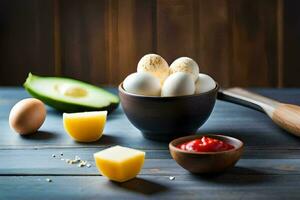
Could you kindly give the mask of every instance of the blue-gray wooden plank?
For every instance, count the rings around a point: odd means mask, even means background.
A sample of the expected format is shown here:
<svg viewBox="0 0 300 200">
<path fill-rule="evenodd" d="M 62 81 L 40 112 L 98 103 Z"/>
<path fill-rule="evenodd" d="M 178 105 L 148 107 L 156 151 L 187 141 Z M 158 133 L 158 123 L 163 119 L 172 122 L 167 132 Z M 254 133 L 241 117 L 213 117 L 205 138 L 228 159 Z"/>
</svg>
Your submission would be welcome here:
<svg viewBox="0 0 300 200">
<path fill-rule="evenodd" d="M 148 149 L 167 149 L 167 145 L 163 143 L 147 140 L 143 138 L 138 130 L 130 124 L 120 107 L 113 113 L 109 117 L 104 132 L 104 137 L 97 142 L 90 144 L 78 143 L 73 141 L 65 132 L 63 128 L 61 112 L 60 114 L 51 108 L 48 108 L 48 113 L 47 118 L 44 124 L 40 129 L 40 133 L 29 137 L 21 137 L 10 129 L 8 123 L 8 117 L 11 107 L 18 101 L 29 96 L 22 88 L 0 88 L 0 147 L 7 146 L 22 146 L 26 147 L 39 146 L 71 146 L 75 147 L 84 146 L 105 146 L 118 144 L 132 147 Z M 242 139 L 247 147 L 276 148 L 300 148 L 300 141 L 279 128 L 265 115 L 259 112 L 237 105 L 225 102 L 218 101 L 212 114 L 208 121 L 199 129 L 198 133 L 213 133 L 229 135 Z M 300 89 L 258 89 L 257 92 L 273 98 L 292 103 L 300 104 Z"/>
<path fill-rule="evenodd" d="M 300 195 L 299 184 L 300 175 L 294 175 L 290 176 L 282 175 L 250 174 L 238 175 L 223 174 L 213 178 L 209 177 L 202 177 L 189 174 L 185 176 L 179 176 L 170 181 L 169 176 L 159 176 L 141 175 L 137 178 L 121 184 L 108 181 L 104 177 L 96 176 L 2 176 L 0 182 L 0 199 L 5 200 L 9 199 L 26 200 L 70 199 L 74 200 L 83 199 L 120 199 L 124 200 L 147 199 L 163 200 L 168 199 L 172 200 L 179 199 L 190 200 L 188 199 L 221 200 L 230 200 L 234 199 L 253 200 L 265 199 L 280 200 L 298 200 Z M 53 182 L 46 182 L 47 177 Z"/>
<path fill-rule="evenodd" d="M 77 143 L 70 139 L 63 129 L 61 114 L 48 107 L 48 115 L 45 123 L 42 127 L 40 133 L 29 137 L 21 137 L 9 129 L 8 122 L 8 115 L 12 106 L 21 99 L 29 96 L 22 88 L 0 88 L 0 199 L 97 199 L 101 198 L 124 199 L 191 199 L 300 199 L 300 193 L 298 189 L 300 177 L 300 139 L 290 135 L 280 129 L 275 125 L 263 114 L 253 110 L 229 103 L 218 101 L 210 118 L 204 126 L 200 128 L 199 133 L 214 133 L 230 135 L 242 139 L 246 146 L 245 152 L 235 168 L 216 176 L 201 176 L 193 175 L 181 168 L 171 158 L 167 149 L 167 144 L 144 139 L 137 130 L 128 121 L 120 108 L 110 115 L 102 138 L 97 142 L 90 144 Z M 138 178 L 121 184 L 114 183 L 99 175 L 92 157 L 93 153 L 106 147 L 117 144 L 143 149 L 147 154 L 144 168 Z M 282 101 L 296 104 L 300 104 L 300 89 L 258 89 L 257 92 Z M 75 165 L 69 165 L 57 158 L 52 158 L 52 154 L 60 155 L 60 151 L 64 153 L 64 158 L 71 158 L 77 155 L 93 164 L 90 168 L 79 168 Z M 46 181 L 47 177 L 53 180 L 50 183 Z M 169 176 L 174 176 L 176 180 L 170 180 Z"/>
<path fill-rule="evenodd" d="M 101 149 L 95 148 L 62 148 L 60 149 L 39 149 L 35 150 L 31 149 L 26 149 L 0 150 L 0 157 L 2 161 L 0 165 L 0 175 L 95 175 L 99 175 L 99 173 L 95 166 L 93 154 Z M 266 152 L 262 150 L 250 151 L 246 151 L 241 160 L 237 163 L 236 167 L 225 173 L 234 175 L 241 174 L 255 174 L 259 173 L 268 174 L 273 174 L 300 175 L 300 151 L 293 152 L 293 154 L 284 151 Z M 170 156 L 169 152 L 166 150 L 147 150 L 145 164 L 141 172 L 144 175 L 155 175 L 184 176 L 189 173 L 179 166 Z M 75 164 L 71 165 L 60 159 L 74 159 L 76 155 L 82 159 L 87 161 L 91 164 L 91 168 L 83 167 L 79 167 Z M 54 159 L 52 156 L 53 154 L 57 156 Z M 59 156 L 62 151 L 63 156 Z"/>
</svg>

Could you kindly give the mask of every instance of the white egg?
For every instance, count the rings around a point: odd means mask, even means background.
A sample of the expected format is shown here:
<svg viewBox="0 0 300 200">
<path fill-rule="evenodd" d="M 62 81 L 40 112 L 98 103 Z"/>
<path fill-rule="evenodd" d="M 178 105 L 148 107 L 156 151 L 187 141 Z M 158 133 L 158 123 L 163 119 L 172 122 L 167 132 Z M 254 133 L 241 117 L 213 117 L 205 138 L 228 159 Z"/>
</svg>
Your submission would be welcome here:
<svg viewBox="0 0 300 200">
<path fill-rule="evenodd" d="M 139 72 L 137 73 L 133 73 L 126 77 L 123 83 L 123 86 L 126 91 L 130 93 L 141 95 L 150 96 L 160 96 L 161 87 L 160 84 L 160 80 L 151 74 L 149 73 L 143 72 Z"/>
<path fill-rule="evenodd" d="M 200 73 L 198 76 L 198 78 L 195 84 L 195 93 L 198 94 L 202 93 L 207 92 L 215 88 L 216 86 L 216 84 L 213 78 L 212 79 L 209 75 Z"/>
<path fill-rule="evenodd" d="M 195 90 L 195 84 L 192 75 L 188 74 L 190 73 L 181 72 L 177 72 L 170 75 L 165 81 L 162 87 L 162 89 L 161 96 L 165 96 L 163 97 L 170 96 L 179 96 L 190 95 L 194 94 Z"/>
<path fill-rule="evenodd" d="M 178 58 L 174 61 L 173 62 L 170 66 L 170 73 L 183 72 L 190 73 L 195 81 L 197 80 L 199 72 L 199 67 L 197 63 L 192 59 L 188 57 L 181 57 L 179 58 Z"/>
</svg>

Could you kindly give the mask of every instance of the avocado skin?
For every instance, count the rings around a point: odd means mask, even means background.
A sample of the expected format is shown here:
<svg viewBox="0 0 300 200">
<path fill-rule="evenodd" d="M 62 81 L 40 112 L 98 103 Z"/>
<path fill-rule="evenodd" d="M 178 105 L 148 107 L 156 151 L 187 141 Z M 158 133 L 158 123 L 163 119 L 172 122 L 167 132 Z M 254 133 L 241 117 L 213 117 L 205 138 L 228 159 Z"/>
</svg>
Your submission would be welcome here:
<svg viewBox="0 0 300 200">
<path fill-rule="evenodd" d="M 23 85 L 27 92 L 33 96 L 34 97 L 40 100 L 46 104 L 56 109 L 61 112 L 65 112 L 70 113 L 75 112 L 94 111 L 104 111 L 104 110 L 108 111 L 108 114 L 115 110 L 118 106 L 119 105 L 119 101 L 114 103 L 111 102 L 110 105 L 102 107 L 95 107 L 83 105 L 80 105 L 68 102 L 62 102 L 54 99 L 50 97 L 46 97 L 43 95 L 42 95 L 30 88 L 30 86 L 27 81 L 32 77 L 34 76 L 33 74 L 29 73 L 29 75 L 26 81 Z"/>
<path fill-rule="evenodd" d="M 99 108 L 95 107 L 82 106 L 80 105 L 64 102 L 60 102 L 55 100 L 38 94 L 34 91 L 32 90 L 28 87 L 24 86 L 27 92 L 33 96 L 34 97 L 40 100 L 46 104 L 56 109 L 61 112 L 65 112 L 70 113 L 76 112 L 93 111 L 103 111 L 105 110 L 109 112 L 107 113 L 110 113 L 116 109 L 118 107 L 119 103 L 112 103 L 108 106 Z"/>
</svg>

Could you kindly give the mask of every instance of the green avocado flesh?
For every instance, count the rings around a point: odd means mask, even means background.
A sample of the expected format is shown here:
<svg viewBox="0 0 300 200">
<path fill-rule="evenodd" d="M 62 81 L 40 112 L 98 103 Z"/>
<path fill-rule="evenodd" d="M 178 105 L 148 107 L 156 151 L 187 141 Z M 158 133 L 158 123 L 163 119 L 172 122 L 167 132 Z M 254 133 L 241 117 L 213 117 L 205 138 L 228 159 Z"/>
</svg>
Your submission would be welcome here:
<svg viewBox="0 0 300 200">
<path fill-rule="evenodd" d="M 57 77 L 42 77 L 34 75 L 30 73 L 29 74 L 24 85 L 25 89 L 34 97 L 41 100 L 46 104 L 60 111 L 65 112 L 78 112 L 100 110 L 106 110 L 109 112 L 114 110 L 118 106 L 119 102 L 119 98 L 115 95 L 105 90 L 87 83 L 73 79 Z"/>
</svg>

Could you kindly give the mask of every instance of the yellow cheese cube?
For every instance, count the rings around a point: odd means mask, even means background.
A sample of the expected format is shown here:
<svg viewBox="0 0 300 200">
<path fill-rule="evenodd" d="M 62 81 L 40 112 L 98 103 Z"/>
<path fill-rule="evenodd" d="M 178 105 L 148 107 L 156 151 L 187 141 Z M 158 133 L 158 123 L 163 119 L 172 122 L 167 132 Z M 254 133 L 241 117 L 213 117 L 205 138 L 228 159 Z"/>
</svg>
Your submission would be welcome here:
<svg viewBox="0 0 300 200">
<path fill-rule="evenodd" d="M 119 146 L 116 146 L 109 148 L 94 154 L 94 158 L 98 169 L 101 174 L 111 180 L 119 182 L 123 182 L 133 178 L 139 173 L 143 165 L 145 157 L 145 152 L 125 147 Z"/>
<path fill-rule="evenodd" d="M 92 111 L 92 112 L 70 113 L 64 113 L 63 116 L 63 121 L 64 127 L 67 133 L 75 140 L 81 142 L 90 142 L 97 141 L 102 135 L 103 130 L 106 122 L 107 111 Z"/>
</svg>

